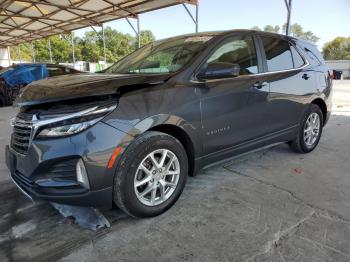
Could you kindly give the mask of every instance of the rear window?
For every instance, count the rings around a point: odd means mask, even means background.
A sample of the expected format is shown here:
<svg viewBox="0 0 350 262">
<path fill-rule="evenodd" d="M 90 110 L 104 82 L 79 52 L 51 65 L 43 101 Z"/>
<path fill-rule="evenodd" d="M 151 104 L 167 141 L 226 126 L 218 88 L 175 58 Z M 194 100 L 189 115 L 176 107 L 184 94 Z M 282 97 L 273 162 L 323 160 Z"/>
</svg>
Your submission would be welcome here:
<svg viewBox="0 0 350 262">
<path fill-rule="evenodd" d="M 268 69 L 269 72 L 280 71 L 284 70 L 293 69 L 294 67 L 293 63 L 292 52 L 291 53 L 289 42 L 278 38 L 261 36 L 261 38 L 265 51 Z"/>
<path fill-rule="evenodd" d="M 310 64 L 313 65 L 318 65 L 325 64 L 324 57 L 323 59 L 322 55 L 314 45 L 307 43 L 301 42 L 303 43 L 299 43 L 299 44 L 308 56 Z"/>
</svg>

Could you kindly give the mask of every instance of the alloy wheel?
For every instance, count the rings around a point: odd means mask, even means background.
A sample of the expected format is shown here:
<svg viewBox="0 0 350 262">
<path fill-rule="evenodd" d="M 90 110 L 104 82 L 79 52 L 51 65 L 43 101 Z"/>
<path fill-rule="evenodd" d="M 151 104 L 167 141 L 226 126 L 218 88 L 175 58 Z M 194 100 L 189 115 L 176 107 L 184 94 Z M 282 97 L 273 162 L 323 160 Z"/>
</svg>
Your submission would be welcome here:
<svg viewBox="0 0 350 262">
<path fill-rule="evenodd" d="M 136 172 L 134 182 L 134 187 L 136 195 L 139 201 L 145 205 L 150 206 L 156 206 L 163 203 L 172 196 L 178 184 L 180 175 L 180 166 L 179 161 L 175 154 L 171 151 L 166 149 L 158 149 L 148 154 L 140 163 Z"/>
<path fill-rule="evenodd" d="M 304 140 L 305 144 L 309 147 L 312 147 L 317 140 L 320 133 L 320 123 L 321 123 L 319 115 L 317 113 L 314 113 L 310 114 L 305 123 L 304 130 Z"/>
</svg>

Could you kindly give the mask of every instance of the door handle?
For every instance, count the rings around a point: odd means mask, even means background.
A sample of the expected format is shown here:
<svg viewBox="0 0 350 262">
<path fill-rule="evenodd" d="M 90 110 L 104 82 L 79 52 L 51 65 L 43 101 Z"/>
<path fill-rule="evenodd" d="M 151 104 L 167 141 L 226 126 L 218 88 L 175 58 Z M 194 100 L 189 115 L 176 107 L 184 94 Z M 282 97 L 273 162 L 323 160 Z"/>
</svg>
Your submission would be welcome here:
<svg viewBox="0 0 350 262">
<path fill-rule="evenodd" d="M 253 87 L 257 89 L 260 89 L 265 86 L 269 84 L 267 82 L 263 82 L 257 81 L 254 85 L 253 83 Z"/>
<path fill-rule="evenodd" d="M 302 78 L 305 80 L 307 80 L 311 77 L 309 75 L 305 73 L 305 74 L 302 75 Z"/>
</svg>

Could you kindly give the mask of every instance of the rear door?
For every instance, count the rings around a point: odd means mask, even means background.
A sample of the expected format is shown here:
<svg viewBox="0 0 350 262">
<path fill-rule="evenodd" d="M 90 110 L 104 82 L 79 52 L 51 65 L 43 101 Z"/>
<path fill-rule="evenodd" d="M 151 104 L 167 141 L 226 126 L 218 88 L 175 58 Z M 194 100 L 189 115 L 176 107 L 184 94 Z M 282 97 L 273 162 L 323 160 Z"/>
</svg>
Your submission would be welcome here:
<svg viewBox="0 0 350 262">
<path fill-rule="evenodd" d="M 203 145 L 204 153 L 208 154 L 226 149 L 232 148 L 237 145 L 254 139 L 262 136 L 267 133 L 267 129 L 266 118 L 268 114 L 266 109 L 268 94 L 268 85 L 265 83 L 260 83 L 260 78 L 258 74 L 263 69 L 259 65 L 259 53 L 252 35 L 246 34 L 234 35 L 225 39 L 217 45 L 205 61 L 202 68 L 211 63 L 230 63 L 240 68 L 239 75 L 234 77 L 226 78 L 217 78 L 204 81 L 198 91 L 201 97 L 202 124 L 203 132 Z"/>
<path fill-rule="evenodd" d="M 310 97 L 315 91 L 315 76 L 312 69 L 299 50 L 289 41 L 283 38 L 260 35 L 261 47 L 263 51 L 265 71 L 264 78 L 269 83 L 270 87 L 268 110 L 270 114 L 266 120 L 269 125 L 269 132 L 287 131 L 299 124 L 301 117 Z"/>
</svg>

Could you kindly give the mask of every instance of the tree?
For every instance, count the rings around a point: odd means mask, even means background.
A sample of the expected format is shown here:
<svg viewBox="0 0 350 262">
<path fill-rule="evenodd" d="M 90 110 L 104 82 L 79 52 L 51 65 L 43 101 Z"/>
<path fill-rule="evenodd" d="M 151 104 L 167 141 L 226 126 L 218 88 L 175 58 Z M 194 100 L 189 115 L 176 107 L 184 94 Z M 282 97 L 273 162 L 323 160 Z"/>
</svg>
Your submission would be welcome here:
<svg viewBox="0 0 350 262">
<path fill-rule="evenodd" d="M 270 25 L 266 25 L 264 28 L 264 31 L 267 32 L 278 33 L 280 31 L 280 27 L 278 25 L 274 26 Z"/>
<path fill-rule="evenodd" d="M 250 28 L 251 30 L 262 31 L 260 27 L 256 26 Z"/>
<path fill-rule="evenodd" d="M 313 32 L 309 31 L 304 32 L 302 26 L 297 23 L 295 23 L 290 26 L 290 34 L 295 37 L 299 37 L 300 38 L 311 42 L 314 43 L 318 42 L 320 38 L 316 36 Z M 282 30 L 285 34 L 286 30 L 286 24 L 284 24 Z"/>
<path fill-rule="evenodd" d="M 69 33 L 33 41 L 35 60 L 38 62 L 50 62 L 50 56 L 48 46 L 48 40 L 50 38 L 53 61 L 58 63 L 65 62 L 73 62 L 72 49 L 72 35 Z M 83 37 L 78 37 L 74 36 L 74 41 L 75 61 L 81 61 L 96 62 L 104 60 L 104 52 L 102 36 L 102 30 L 97 31 L 89 31 L 85 33 Z M 115 30 L 110 27 L 105 27 L 106 60 L 110 63 L 115 62 L 132 52 L 138 47 L 137 37 L 128 34 L 124 34 Z M 31 44 L 25 43 L 10 48 L 11 56 L 12 60 L 28 61 L 32 61 L 32 55 Z M 145 45 L 155 40 L 155 37 L 150 30 L 140 31 L 141 46 Z"/>
<path fill-rule="evenodd" d="M 313 32 L 309 31 L 304 32 L 302 26 L 296 23 L 294 24 L 292 24 L 290 28 L 290 34 L 295 37 L 300 37 L 298 38 L 304 39 L 313 43 L 317 43 L 320 38 L 316 36 Z M 278 25 L 274 26 L 270 25 L 266 25 L 263 31 L 275 33 L 279 33 L 281 28 Z M 259 26 L 255 26 L 251 28 L 253 30 L 262 31 Z M 286 25 L 285 23 L 282 27 L 282 31 L 285 35 L 286 29 Z"/>
<path fill-rule="evenodd" d="M 140 32 L 141 46 L 143 46 L 150 43 L 155 41 L 156 38 L 155 37 L 152 32 L 153 31 L 147 30 L 145 30 Z"/>
<path fill-rule="evenodd" d="M 338 37 L 333 40 L 325 44 L 323 48 L 323 54 L 325 59 L 330 60 L 350 60 L 350 37 Z"/>
</svg>

